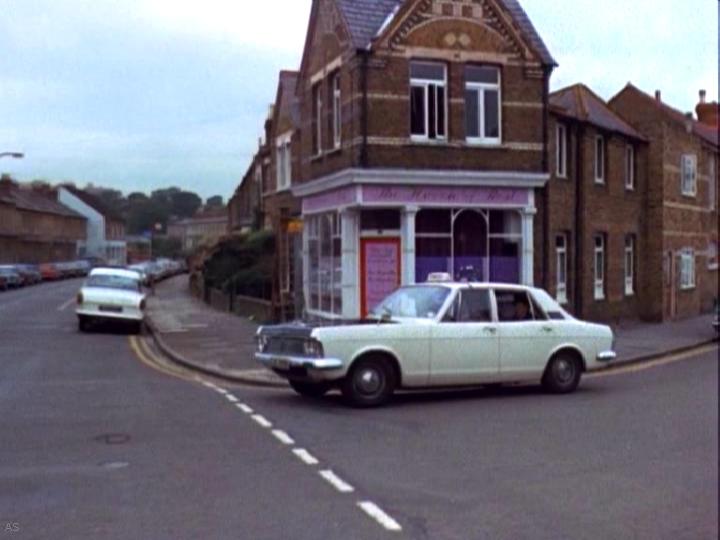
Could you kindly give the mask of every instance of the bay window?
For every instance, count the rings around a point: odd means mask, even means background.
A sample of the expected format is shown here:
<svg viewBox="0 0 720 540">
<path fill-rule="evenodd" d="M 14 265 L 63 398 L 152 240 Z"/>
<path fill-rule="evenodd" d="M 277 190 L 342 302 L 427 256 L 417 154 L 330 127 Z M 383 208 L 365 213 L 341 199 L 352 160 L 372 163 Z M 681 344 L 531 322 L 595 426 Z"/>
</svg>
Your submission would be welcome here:
<svg viewBox="0 0 720 540">
<path fill-rule="evenodd" d="M 443 64 L 423 62 L 410 62 L 410 84 L 411 134 L 412 138 L 422 140 L 444 140 L 446 136 L 446 122 L 447 100 L 446 89 L 447 83 L 446 68 Z"/>
<path fill-rule="evenodd" d="M 498 68 L 485 66 L 465 66 L 465 103 L 466 137 L 468 142 L 490 144 L 499 144 L 501 140 L 501 107 L 500 72 Z"/>
</svg>

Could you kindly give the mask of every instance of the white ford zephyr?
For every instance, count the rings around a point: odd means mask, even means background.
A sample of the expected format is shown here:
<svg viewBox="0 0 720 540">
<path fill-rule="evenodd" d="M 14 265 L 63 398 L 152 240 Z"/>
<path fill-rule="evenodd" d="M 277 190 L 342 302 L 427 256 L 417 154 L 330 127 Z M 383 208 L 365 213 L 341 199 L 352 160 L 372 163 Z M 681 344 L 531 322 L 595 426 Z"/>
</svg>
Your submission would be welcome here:
<svg viewBox="0 0 720 540">
<path fill-rule="evenodd" d="M 139 273 L 135 271 L 115 268 L 95 268 L 90 274 L 77 295 L 76 313 L 78 317 L 79 331 L 85 331 L 92 322 L 102 320 L 109 320 L 126 322 L 132 325 L 136 333 L 140 332 L 144 320 L 145 300 L 145 295 L 142 290 L 141 277 Z"/>
<path fill-rule="evenodd" d="M 296 324 L 261 327 L 258 331 L 256 359 L 263 365 L 287 379 L 294 390 L 304 396 L 319 396 L 338 386 L 347 400 L 357 406 L 375 406 L 386 402 L 397 388 L 406 389 L 537 381 L 553 393 L 569 393 L 577 388 L 583 372 L 599 368 L 615 358 L 612 330 L 607 326 L 580 321 L 571 316 L 543 290 L 526 286 L 486 283 L 427 283 L 400 288 L 378 305 L 365 320 L 324 326 Z"/>
</svg>

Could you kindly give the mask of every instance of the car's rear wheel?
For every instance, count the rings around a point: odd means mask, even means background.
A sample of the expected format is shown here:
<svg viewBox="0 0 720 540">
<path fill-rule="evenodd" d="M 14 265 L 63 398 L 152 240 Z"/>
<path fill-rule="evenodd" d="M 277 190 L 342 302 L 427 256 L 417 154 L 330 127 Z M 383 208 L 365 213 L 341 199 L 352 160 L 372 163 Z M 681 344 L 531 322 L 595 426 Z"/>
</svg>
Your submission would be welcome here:
<svg viewBox="0 0 720 540">
<path fill-rule="evenodd" d="M 560 352 L 551 359 L 546 368 L 542 381 L 543 386 L 549 391 L 553 393 L 560 394 L 570 393 L 576 390 L 579 384 L 582 373 L 582 365 L 577 355 L 567 352 Z"/>
<path fill-rule="evenodd" d="M 311 398 L 318 398 L 323 396 L 331 389 L 331 385 L 327 383 L 316 383 L 296 381 L 290 380 L 289 383 L 293 390 L 301 396 Z"/>
<path fill-rule="evenodd" d="M 395 372 L 390 363 L 381 357 L 367 357 L 357 361 L 342 383 L 341 388 L 344 397 L 351 405 L 359 407 L 373 407 L 381 405 L 388 401 L 393 393 L 397 382 Z"/>
</svg>

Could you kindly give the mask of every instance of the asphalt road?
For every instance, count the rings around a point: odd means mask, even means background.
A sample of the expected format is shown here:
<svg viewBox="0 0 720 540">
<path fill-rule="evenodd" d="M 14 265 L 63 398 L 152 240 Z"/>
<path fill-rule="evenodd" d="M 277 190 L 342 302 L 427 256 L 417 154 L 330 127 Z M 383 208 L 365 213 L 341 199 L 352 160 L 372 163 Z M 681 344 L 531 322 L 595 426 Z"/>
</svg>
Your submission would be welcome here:
<svg viewBox="0 0 720 540">
<path fill-rule="evenodd" d="M 718 361 L 716 349 L 647 370 L 586 379 L 576 394 L 553 397 L 533 388 L 402 394 L 389 407 L 373 410 L 347 409 L 335 394 L 317 402 L 296 397 L 291 391 L 227 386 L 217 381 L 198 382 L 194 376 L 165 363 L 147 342 L 112 328 L 79 335 L 70 303 L 79 283 L 65 282 L 0 295 L 0 416 L 4 435 L 0 447 L 0 533 L 24 538 L 275 539 L 415 538 L 444 539 L 715 539 L 718 532 Z"/>
</svg>

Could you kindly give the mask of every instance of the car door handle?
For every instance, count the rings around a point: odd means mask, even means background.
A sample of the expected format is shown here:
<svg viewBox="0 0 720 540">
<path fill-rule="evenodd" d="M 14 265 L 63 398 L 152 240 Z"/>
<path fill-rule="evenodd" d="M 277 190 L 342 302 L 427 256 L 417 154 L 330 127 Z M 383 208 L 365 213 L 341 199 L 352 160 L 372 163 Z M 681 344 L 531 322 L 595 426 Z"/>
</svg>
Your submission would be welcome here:
<svg viewBox="0 0 720 540">
<path fill-rule="evenodd" d="M 496 328 L 492 327 L 486 327 L 482 330 L 486 333 L 495 334 L 497 330 Z"/>
<path fill-rule="evenodd" d="M 553 332 L 553 328 L 549 326 L 543 326 L 542 329 L 544 332 L 549 333 Z"/>
</svg>

